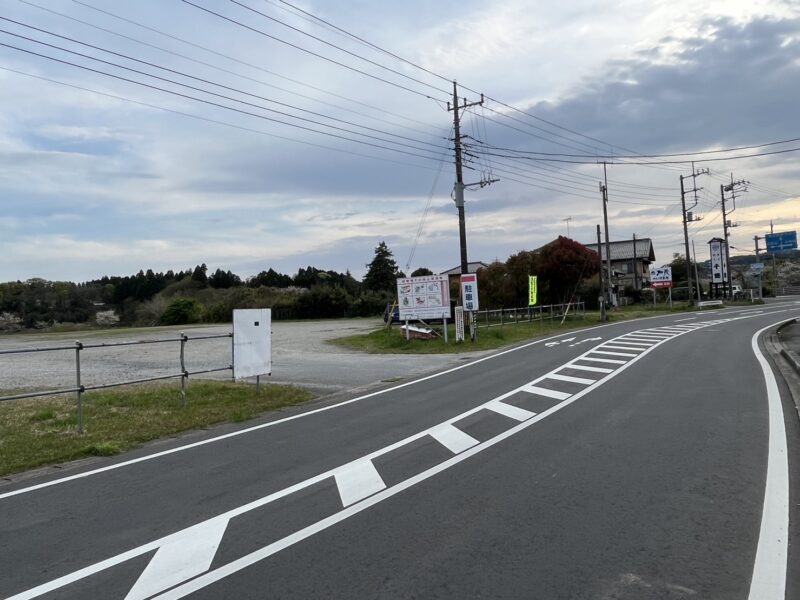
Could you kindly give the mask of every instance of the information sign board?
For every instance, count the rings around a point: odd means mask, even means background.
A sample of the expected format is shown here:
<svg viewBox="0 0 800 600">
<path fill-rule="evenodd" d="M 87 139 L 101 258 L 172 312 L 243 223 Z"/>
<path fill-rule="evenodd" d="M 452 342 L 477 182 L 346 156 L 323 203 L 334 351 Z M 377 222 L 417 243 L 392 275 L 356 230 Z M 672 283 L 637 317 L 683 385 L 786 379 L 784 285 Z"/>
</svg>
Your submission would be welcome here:
<svg viewBox="0 0 800 600">
<path fill-rule="evenodd" d="M 477 276 L 474 274 L 462 274 L 461 277 L 462 304 L 465 310 L 470 312 L 479 310 L 478 291 Z"/>
<path fill-rule="evenodd" d="M 428 276 L 397 278 L 397 288 L 399 312 L 399 317 L 402 322 L 408 319 L 442 319 L 451 317 L 449 283 L 447 275 L 432 275 Z"/>
<path fill-rule="evenodd" d="M 672 288 L 672 274 L 671 267 L 667 266 L 662 267 L 650 267 L 650 274 L 651 286 L 656 289 L 663 288 Z"/>
<path fill-rule="evenodd" d="M 797 237 L 797 231 L 790 231 L 771 234 L 766 234 L 765 238 L 767 246 L 767 252 L 777 252 L 785 250 L 789 250 L 798 248 Z"/>
<path fill-rule="evenodd" d="M 234 378 L 238 379 L 271 374 L 271 309 L 235 309 L 233 313 L 233 370 Z"/>
<path fill-rule="evenodd" d="M 712 283 L 717 284 L 724 282 L 723 271 L 724 258 L 723 247 L 723 241 L 714 239 L 709 244 L 710 248 L 712 276 Z"/>
<path fill-rule="evenodd" d="M 464 325 L 464 311 L 462 306 L 456 306 L 455 309 L 455 322 L 456 340 L 457 342 L 464 341 L 465 330 Z"/>
</svg>

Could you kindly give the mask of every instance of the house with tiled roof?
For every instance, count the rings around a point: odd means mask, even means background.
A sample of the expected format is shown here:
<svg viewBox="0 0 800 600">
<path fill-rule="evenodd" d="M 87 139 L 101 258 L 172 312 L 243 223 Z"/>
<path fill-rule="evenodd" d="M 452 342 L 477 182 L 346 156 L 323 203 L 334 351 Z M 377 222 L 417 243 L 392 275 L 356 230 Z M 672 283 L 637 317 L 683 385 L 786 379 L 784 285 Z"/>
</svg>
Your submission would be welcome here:
<svg viewBox="0 0 800 600">
<path fill-rule="evenodd" d="M 637 290 L 649 286 L 650 276 L 650 266 L 655 260 L 654 248 L 650 238 L 611 241 L 609 245 L 613 278 L 613 283 L 621 289 L 629 286 Z M 606 264 L 606 244 L 602 242 L 600 254 L 604 269 Z M 597 253 L 597 243 L 584 245 L 589 249 Z"/>
</svg>

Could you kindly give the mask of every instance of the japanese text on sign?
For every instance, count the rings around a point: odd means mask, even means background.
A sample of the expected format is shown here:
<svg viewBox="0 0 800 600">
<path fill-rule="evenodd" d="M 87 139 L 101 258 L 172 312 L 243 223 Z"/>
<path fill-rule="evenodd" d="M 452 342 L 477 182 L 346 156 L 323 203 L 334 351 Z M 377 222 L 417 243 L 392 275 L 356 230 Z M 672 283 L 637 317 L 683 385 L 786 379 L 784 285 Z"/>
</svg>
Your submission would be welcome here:
<svg viewBox="0 0 800 600">
<path fill-rule="evenodd" d="M 479 308 L 477 276 L 474 274 L 465 274 L 461 276 L 462 300 L 462 304 L 465 311 L 477 311 Z"/>
</svg>

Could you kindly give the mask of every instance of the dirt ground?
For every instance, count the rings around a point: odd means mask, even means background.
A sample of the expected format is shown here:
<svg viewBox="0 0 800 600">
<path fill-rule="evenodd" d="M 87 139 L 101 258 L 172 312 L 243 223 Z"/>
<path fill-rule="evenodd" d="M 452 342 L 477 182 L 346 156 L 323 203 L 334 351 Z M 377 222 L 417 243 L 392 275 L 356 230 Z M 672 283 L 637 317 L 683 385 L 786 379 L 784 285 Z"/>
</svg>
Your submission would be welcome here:
<svg viewBox="0 0 800 600">
<path fill-rule="evenodd" d="M 65 350 L 0 355 L 0 390 L 52 390 L 74 387 L 76 382 L 74 341 L 79 340 L 84 344 L 147 340 L 172 340 L 167 342 L 116 347 L 88 348 L 81 351 L 81 380 L 86 386 L 180 373 L 179 342 L 181 330 L 190 338 L 185 350 L 187 370 L 191 371 L 230 366 L 231 360 L 231 338 L 192 340 L 194 336 L 225 335 L 231 331 L 231 324 L 202 327 L 167 327 L 64 333 L 31 333 L 0 336 L 0 350 L 61 347 Z M 320 395 L 369 386 L 387 380 L 403 379 L 463 362 L 468 357 L 453 355 L 372 355 L 351 351 L 326 343 L 330 339 L 370 331 L 383 324 L 378 319 L 343 319 L 318 321 L 273 322 L 272 354 L 273 374 L 264 381 L 296 384 Z M 200 377 L 231 378 L 230 370 Z"/>
</svg>

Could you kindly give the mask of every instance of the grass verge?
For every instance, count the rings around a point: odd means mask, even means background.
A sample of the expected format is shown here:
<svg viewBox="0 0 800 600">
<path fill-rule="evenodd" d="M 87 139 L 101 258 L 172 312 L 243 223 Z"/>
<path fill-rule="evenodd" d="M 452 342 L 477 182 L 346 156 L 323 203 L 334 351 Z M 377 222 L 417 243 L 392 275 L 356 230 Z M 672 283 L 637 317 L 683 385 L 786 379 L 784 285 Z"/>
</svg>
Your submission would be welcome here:
<svg viewBox="0 0 800 600">
<path fill-rule="evenodd" d="M 479 328 L 477 339 L 473 342 L 467 341 L 459 343 L 454 342 L 456 330 L 452 324 L 448 326 L 449 343 L 445 344 L 442 337 L 431 340 L 405 340 L 398 325 L 394 325 L 391 329 L 381 328 L 369 333 L 333 339 L 329 343 L 348 349 L 372 353 L 423 354 L 460 353 L 495 349 L 532 339 L 586 328 L 601 324 L 598 312 L 587 312 L 585 319 L 570 316 L 562 326 L 559 319 L 529 322 L 523 321 Z M 688 306 L 676 304 L 673 309 L 636 306 L 625 307 L 609 313 L 608 322 L 617 322 L 640 318 L 674 314 L 678 315 L 687 311 Z M 437 328 L 441 333 L 441 325 Z"/>
<path fill-rule="evenodd" d="M 151 440 L 217 423 L 248 420 L 264 412 L 305 402 L 313 396 L 308 392 L 296 387 L 261 384 L 261 394 L 256 397 L 254 386 L 242 383 L 207 381 L 192 381 L 187 390 L 186 408 L 181 407 L 180 386 L 173 384 L 142 385 L 86 393 L 83 398 L 84 435 L 77 434 L 75 397 L 60 397 L 6 401 L 0 405 L 0 475 L 15 473 L 40 466 L 91 456 L 111 456 Z"/>
</svg>

